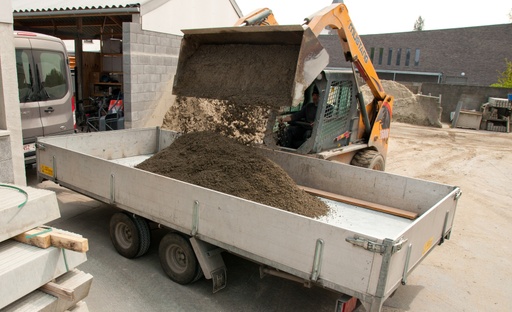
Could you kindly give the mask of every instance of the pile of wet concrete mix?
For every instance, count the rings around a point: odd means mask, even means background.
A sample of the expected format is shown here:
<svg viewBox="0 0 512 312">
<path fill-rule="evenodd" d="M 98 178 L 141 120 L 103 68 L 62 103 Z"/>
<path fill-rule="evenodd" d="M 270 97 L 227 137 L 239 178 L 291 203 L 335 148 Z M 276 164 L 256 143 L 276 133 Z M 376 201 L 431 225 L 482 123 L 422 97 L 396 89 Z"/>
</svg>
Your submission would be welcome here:
<svg viewBox="0 0 512 312">
<path fill-rule="evenodd" d="M 258 149 L 248 145 L 262 142 L 270 114 L 290 102 L 287 83 L 293 80 L 298 50 L 292 47 L 280 46 L 269 46 L 263 47 L 244 45 L 229 45 L 222 48 L 212 45 L 204 45 L 188 60 L 176 92 L 187 96 L 178 96 L 165 116 L 162 128 L 184 133 L 168 147 L 137 166 L 138 168 L 211 189 L 309 217 L 319 217 L 328 213 L 329 208 L 324 202 L 298 188 L 296 184 L 282 168 L 259 153 Z"/>
</svg>

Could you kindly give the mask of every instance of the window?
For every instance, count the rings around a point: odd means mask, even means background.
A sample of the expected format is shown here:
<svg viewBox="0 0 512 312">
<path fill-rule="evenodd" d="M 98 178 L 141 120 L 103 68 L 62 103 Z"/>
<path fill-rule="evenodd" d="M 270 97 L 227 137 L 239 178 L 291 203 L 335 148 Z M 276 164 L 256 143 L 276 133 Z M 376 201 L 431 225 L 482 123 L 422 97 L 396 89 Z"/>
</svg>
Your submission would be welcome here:
<svg viewBox="0 0 512 312">
<path fill-rule="evenodd" d="M 59 52 L 31 50 L 26 50 L 20 49 L 16 51 L 16 62 L 18 82 L 19 99 L 20 103 L 61 99 L 66 95 L 68 90 L 67 71 L 67 66 L 64 54 Z"/>
<path fill-rule="evenodd" d="M 65 96 L 67 92 L 66 73 L 66 63 L 64 59 L 64 55 L 60 53 L 54 52 L 48 52 L 40 52 L 39 57 L 41 65 L 41 71 L 40 75 L 41 81 L 41 87 L 50 99 L 59 99 Z"/>
<path fill-rule="evenodd" d="M 401 48 L 398 48 L 397 51 L 396 65 L 398 66 L 400 65 L 401 53 Z"/>
<path fill-rule="evenodd" d="M 375 49 L 373 46 L 370 51 L 370 59 L 373 63 L 374 57 Z"/>
<path fill-rule="evenodd" d="M 388 57 L 387 64 L 388 66 L 391 65 L 392 61 L 392 53 L 393 51 L 391 47 L 388 51 Z"/>
<path fill-rule="evenodd" d="M 405 66 L 409 66 L 410 62 L 411 53 L 411 49 L 409 48 L 407 48 L 406 51 L 406 55 Z"/>
<path fill-rule="evenodd" d="M 30 59 L 31 61 L 32 56 L 31 52 L 27 50 L 16 50 L 16 62 L 17 74 L 19 97 L 19 102 L 22 103 L 35 101 L 34 96 L 34 92 L 32 69 Z"/>
<path fill-rule="evenodd" d="M 420 49 L 416 49 L 415 52 L 414 66 L 419 66 L 420 53 Z"/>
<path fill-rule="evenodd" d="M 383 50 L 384 50 L 383 48 L 379 48 L 379 57 L 378 64 L 381 65 L 382 65 L 383 55 Z"/>
</svg>

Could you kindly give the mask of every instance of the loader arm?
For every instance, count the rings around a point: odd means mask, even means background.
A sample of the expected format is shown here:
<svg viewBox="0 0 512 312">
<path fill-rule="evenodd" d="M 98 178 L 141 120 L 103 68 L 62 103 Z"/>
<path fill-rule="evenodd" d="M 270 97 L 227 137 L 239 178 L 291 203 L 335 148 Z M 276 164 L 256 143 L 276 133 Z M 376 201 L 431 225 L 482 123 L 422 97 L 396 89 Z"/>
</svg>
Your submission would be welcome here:
<svg viewBox="0 0 512 312">
<path fill-rule="evenodd" d="M 278 25 L 278 24 L 271 10 L 267 8 L 263 8 L 254 11 L 242 17 L 236 22 L 234 26 L 259 26 Z"/>
<path fill-rule="evenodd" d="M 318 37 L 323 30 L 328 26 L 337 30 L 339 36 L 346 60 L 350 62 L 357 68 L 359 73 L 368 85 L 374 98 L 369 104 L 363 103 L 362 95 L 358 94 L 359 102 L 361 107 L 360 111 L 361 115 L 358 138 L 366 140 L 369 147 L 373 147 L 385 158 L 387 153 L 389 133 L 393 103 L 393 97 L 385 93 L 384 89 L 361 39 L 356 30 L 348 14 L 348 10 L 344 4 L 338 3 L 325 8 L 305 19 L 305 23 L 310 29 L 314 35 Z"/>
<path fill-rule="evenodd" d="M 319 36 L 322 31 L 328 26 L 337 30 L 342 46 L 346 60 L 354 63 L 363 79 L 364 79 L 370 88 L 373 95 L 379 101 L 385 100 L 386 95 L 382 86 L 379 78 L 372 64 L 369 56 L 348 14 L 348 10 L 344 4 L 334 4 L 319 11 L 310 17 L 306 18 L 306 23 L 315 35 Z"/>
</svg>

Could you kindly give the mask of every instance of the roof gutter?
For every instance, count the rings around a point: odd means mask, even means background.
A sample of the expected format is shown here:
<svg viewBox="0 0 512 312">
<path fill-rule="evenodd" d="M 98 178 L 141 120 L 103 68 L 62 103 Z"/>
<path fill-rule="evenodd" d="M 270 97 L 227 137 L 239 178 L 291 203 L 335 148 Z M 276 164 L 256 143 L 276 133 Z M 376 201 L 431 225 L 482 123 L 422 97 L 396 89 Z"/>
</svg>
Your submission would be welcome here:
<svg viewBox="0 0 512 312">
<path fill-rule="evenodd" d="M 82 9 L 67 10 L 51 11 L 33 11 L 13 12 L 13 18 L 20 18 L 47 17 L 70 17 L 70 15 L 79 16 L 97 15 L 114 14 L 129 14 L 140 13 L 140 6 L 135 7 L 115 8 Z"/>
</svg>

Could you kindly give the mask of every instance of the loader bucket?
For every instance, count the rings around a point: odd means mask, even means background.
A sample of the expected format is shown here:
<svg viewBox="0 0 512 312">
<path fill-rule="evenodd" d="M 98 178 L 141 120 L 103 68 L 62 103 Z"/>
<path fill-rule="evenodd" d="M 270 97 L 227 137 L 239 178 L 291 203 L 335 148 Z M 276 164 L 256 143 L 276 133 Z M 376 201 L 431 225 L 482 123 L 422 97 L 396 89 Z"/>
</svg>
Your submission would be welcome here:
<svg viewBox="0 0 512 312">
<path fill-rule="evenodd" d="M 183 30 L 184 36 L 182 41 L 176 75 L 174 81 L 173 94 L 181 96 L 233 100 L 238 104 L 249 105 L 268 105 L 272 107 L 295 106 L 303 100 L 305 90 L 328 64 L 329 58 L 327 53 L 311 30 L 298 25 L 289 26 L 277 25 L 275 26 L 233 27 Z"/>
</svg>

